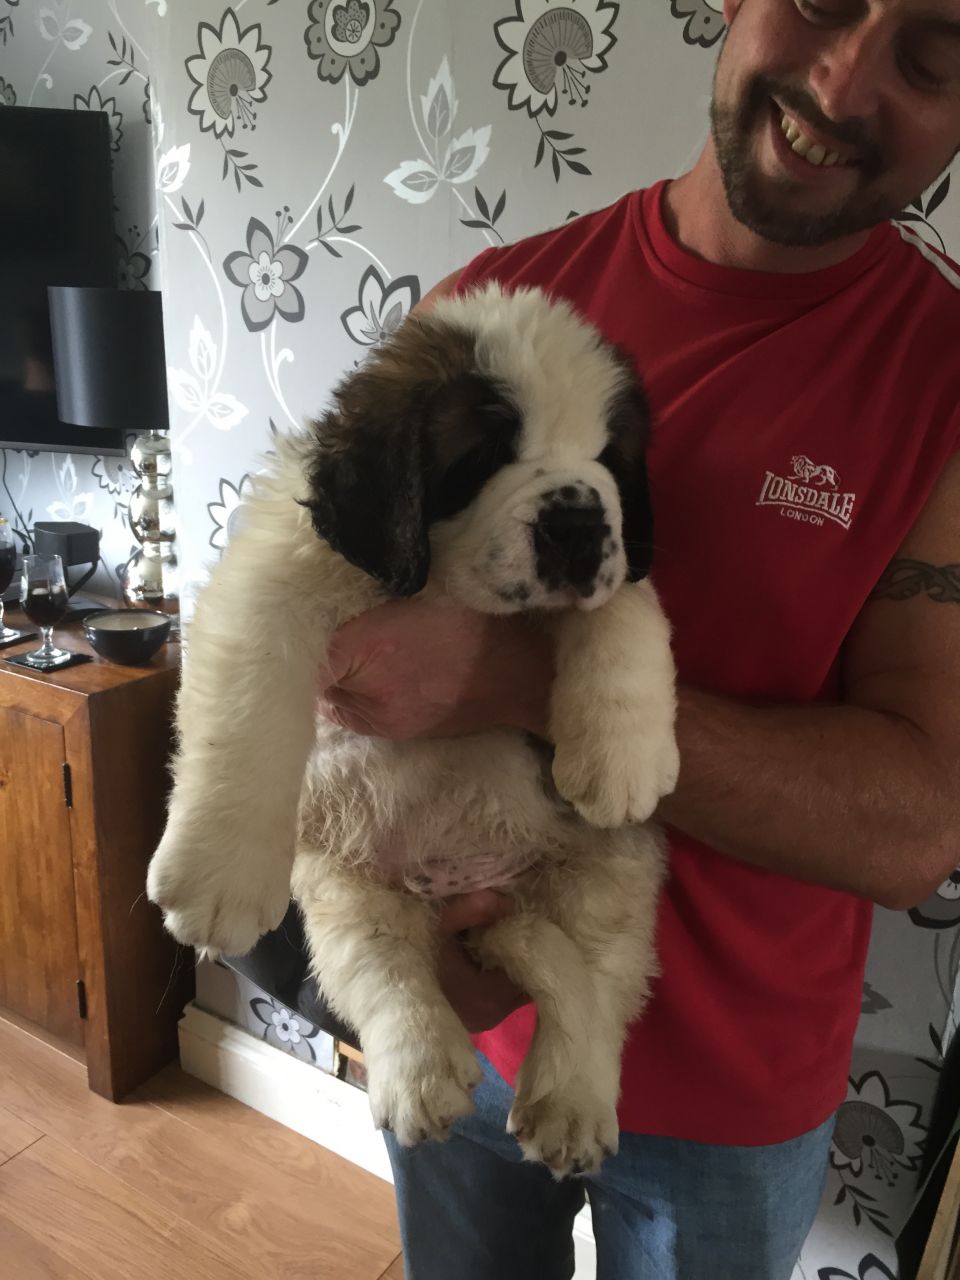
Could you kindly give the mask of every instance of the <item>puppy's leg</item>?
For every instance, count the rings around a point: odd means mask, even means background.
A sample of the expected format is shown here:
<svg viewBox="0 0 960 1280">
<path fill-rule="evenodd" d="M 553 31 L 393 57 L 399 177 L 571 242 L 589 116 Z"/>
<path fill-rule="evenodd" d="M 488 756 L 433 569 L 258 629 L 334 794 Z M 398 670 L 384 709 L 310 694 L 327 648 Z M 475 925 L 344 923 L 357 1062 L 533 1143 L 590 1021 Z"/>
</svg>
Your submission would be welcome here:
<svg viewBox="0 0 960 1280">
<path fill-rule="evenodd" d="M 437 978 L 437 940 L 434 911 L 430 904 L 404 891 L 375 884 L 355 874 L 322 870 L 318 855 L 301 854 L 294 867 L 294 888 L 303 913 L 315 974 L 329 1002 L 359 1033 L 368 1074 L 368 1091 L 375 1124 L 391 1130 L 402 1146 L 428 1139 L 445 1139 L 454 1120 L 472 1111 L 471 1091 L 482 1076 L 469 1036 L 443 994 Z"/>
<path fill-rule="evenodd" d="M 262 481 L 268 495 L 252 503 L 244 527 L 235 535 L 201 596 L 187 633 L 188 642 L 177 709 L 178 747 L 173 764 L 174 781 L 165 833 L 148 869 L 148 896 L 164 910 L 167 929 L 184 944 L 233 955 L 247 951 L 262 933 L 280 923 L 289 901 L 289 879 L 295 844 L 298 801 L 305 767 L 314 738 L 317 675 L 334 623 L 325 574 L 318 561 L 326 553 L 309 526 L 309 520 L 280 480 Z"/>
<path fill-rule="evenodd" d="M 631 839 L 651 843 L 640 853 L 635 849 L 576 868 L 569 866 L 550 873 L 537 883 L 526 909 L 478 934 L 474 944 L 483 962 L 499 966 L 536 1001 L 538 1027 L 520 1072 L 507 1129 L 516 1134 L 526 1159 L 547 1163 L 556 1177 L 597 1171 L 605 1156 L 618 1150 L 617 1104 L 622 1050 L 627 1024 L 644 1006 L 655 971 L 654 934 L 656 899 L 661 876 L 661 857 L 653 835 L 634 831 Z M 615 833 L 610 839 L 623 842 L 627 833 Z"/>
<path fill-rule="evenodd" d="M 609 828 L 648 819 L 660 798 L 674 789 L 680 764 L 674 733 L 676 707 L 675 672 L 667 622 L 651 583 L 625 584 L 609 602 L 594 611 L 569 610 L 548 623 L 556 638 L 556 673 L 551 700 L 550 733 L 555 746 L 553 773 L 558 790 L 593 826 Z"/>
</svg>

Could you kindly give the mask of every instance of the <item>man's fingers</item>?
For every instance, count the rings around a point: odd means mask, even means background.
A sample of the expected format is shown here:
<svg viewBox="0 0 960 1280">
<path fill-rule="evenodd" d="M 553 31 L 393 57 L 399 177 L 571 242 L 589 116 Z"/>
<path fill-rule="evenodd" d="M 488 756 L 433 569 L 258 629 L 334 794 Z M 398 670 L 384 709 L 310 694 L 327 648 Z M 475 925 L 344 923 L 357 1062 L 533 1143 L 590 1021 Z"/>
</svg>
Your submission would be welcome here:
<svg viewBox="0 0 960 1280">
<path fill-rule="evenodd" d="M 445 936 L 452 936 L 470 928 L 487 926 L 513 913 L 517 906 L 510 897 L 492 890 L 479 890 L 449 898 L 445 901 L 438 919 L 438 931 Z"/>
</svg>

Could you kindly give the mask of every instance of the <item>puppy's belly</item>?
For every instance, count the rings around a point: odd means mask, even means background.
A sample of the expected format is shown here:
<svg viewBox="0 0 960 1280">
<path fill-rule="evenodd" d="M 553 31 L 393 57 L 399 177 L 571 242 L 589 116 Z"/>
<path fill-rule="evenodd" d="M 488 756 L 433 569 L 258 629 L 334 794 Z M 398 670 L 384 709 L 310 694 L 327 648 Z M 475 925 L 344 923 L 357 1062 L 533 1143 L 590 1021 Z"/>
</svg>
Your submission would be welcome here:
<svg viewBox="0 0 960 1280">
<path fill-rule="evenodd" d="M 537 864 L 565 856 L 576 840 L 578 823 L 548 784 L 543 758 L 520 733 L 501 731 L 460 739 L 396 743 L 366 739 L 324 726 L 309 770 L 301 808 L 301 852 L 318 856 L 429 897 L 444 897 L 483 888 L 508 887 Z"/>
<path fill-rule="evenodd" d="M 386 840 L 375 850 L 370 869 L 373 874 L 395 885 L 401 885 L 423 896 L 437 899 L 484 889 L 506 889 L 541 858 L 539 851 L 503 850 L 468 850 L 458 853 L 447 849 L 434 851 L 410 847 L 402 837 L 394 837 Z"/>
</svg>

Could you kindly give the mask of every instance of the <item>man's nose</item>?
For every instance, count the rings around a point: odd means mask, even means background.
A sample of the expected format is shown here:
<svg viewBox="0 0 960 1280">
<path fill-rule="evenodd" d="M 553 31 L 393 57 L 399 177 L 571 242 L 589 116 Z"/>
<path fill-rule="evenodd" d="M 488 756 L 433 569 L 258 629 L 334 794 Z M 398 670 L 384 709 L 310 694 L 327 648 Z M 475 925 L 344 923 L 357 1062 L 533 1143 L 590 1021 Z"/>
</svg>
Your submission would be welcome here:
<svg viewBox="0 0 960 1280">
<path fill-rule="evenodd" d="M 809 81 L 824 116 L 838 122 L 848 120 L 870 121 L 874 118 L 879 108 L 887 72 L 886 59 L 893 56 L 888 48 L 889 38 L 881 26 L 874 21 L 867 19 L 855 24 L 825 32 L 825 42 L 810 73 Z"/>
</svg>

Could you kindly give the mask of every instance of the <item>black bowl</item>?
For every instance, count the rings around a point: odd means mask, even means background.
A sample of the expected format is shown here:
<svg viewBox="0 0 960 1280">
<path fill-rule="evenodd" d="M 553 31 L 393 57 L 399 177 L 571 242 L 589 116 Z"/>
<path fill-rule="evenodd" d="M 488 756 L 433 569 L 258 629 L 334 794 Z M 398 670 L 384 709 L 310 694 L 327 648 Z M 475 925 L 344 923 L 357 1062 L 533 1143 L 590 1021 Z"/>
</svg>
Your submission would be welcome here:
<svg viewBox="0 0 960 1280">
<path fill-rule="evenodd" d="M 83 621 L 84 634 L 87 640 L 97 653 L 108 660 L 125 665 L 141 665 L 150 661 L 168 639 L 172 619 L 168 615 L 158 611 L 135 609 L 100 610 L 88 616 Z"/>
</svg>

